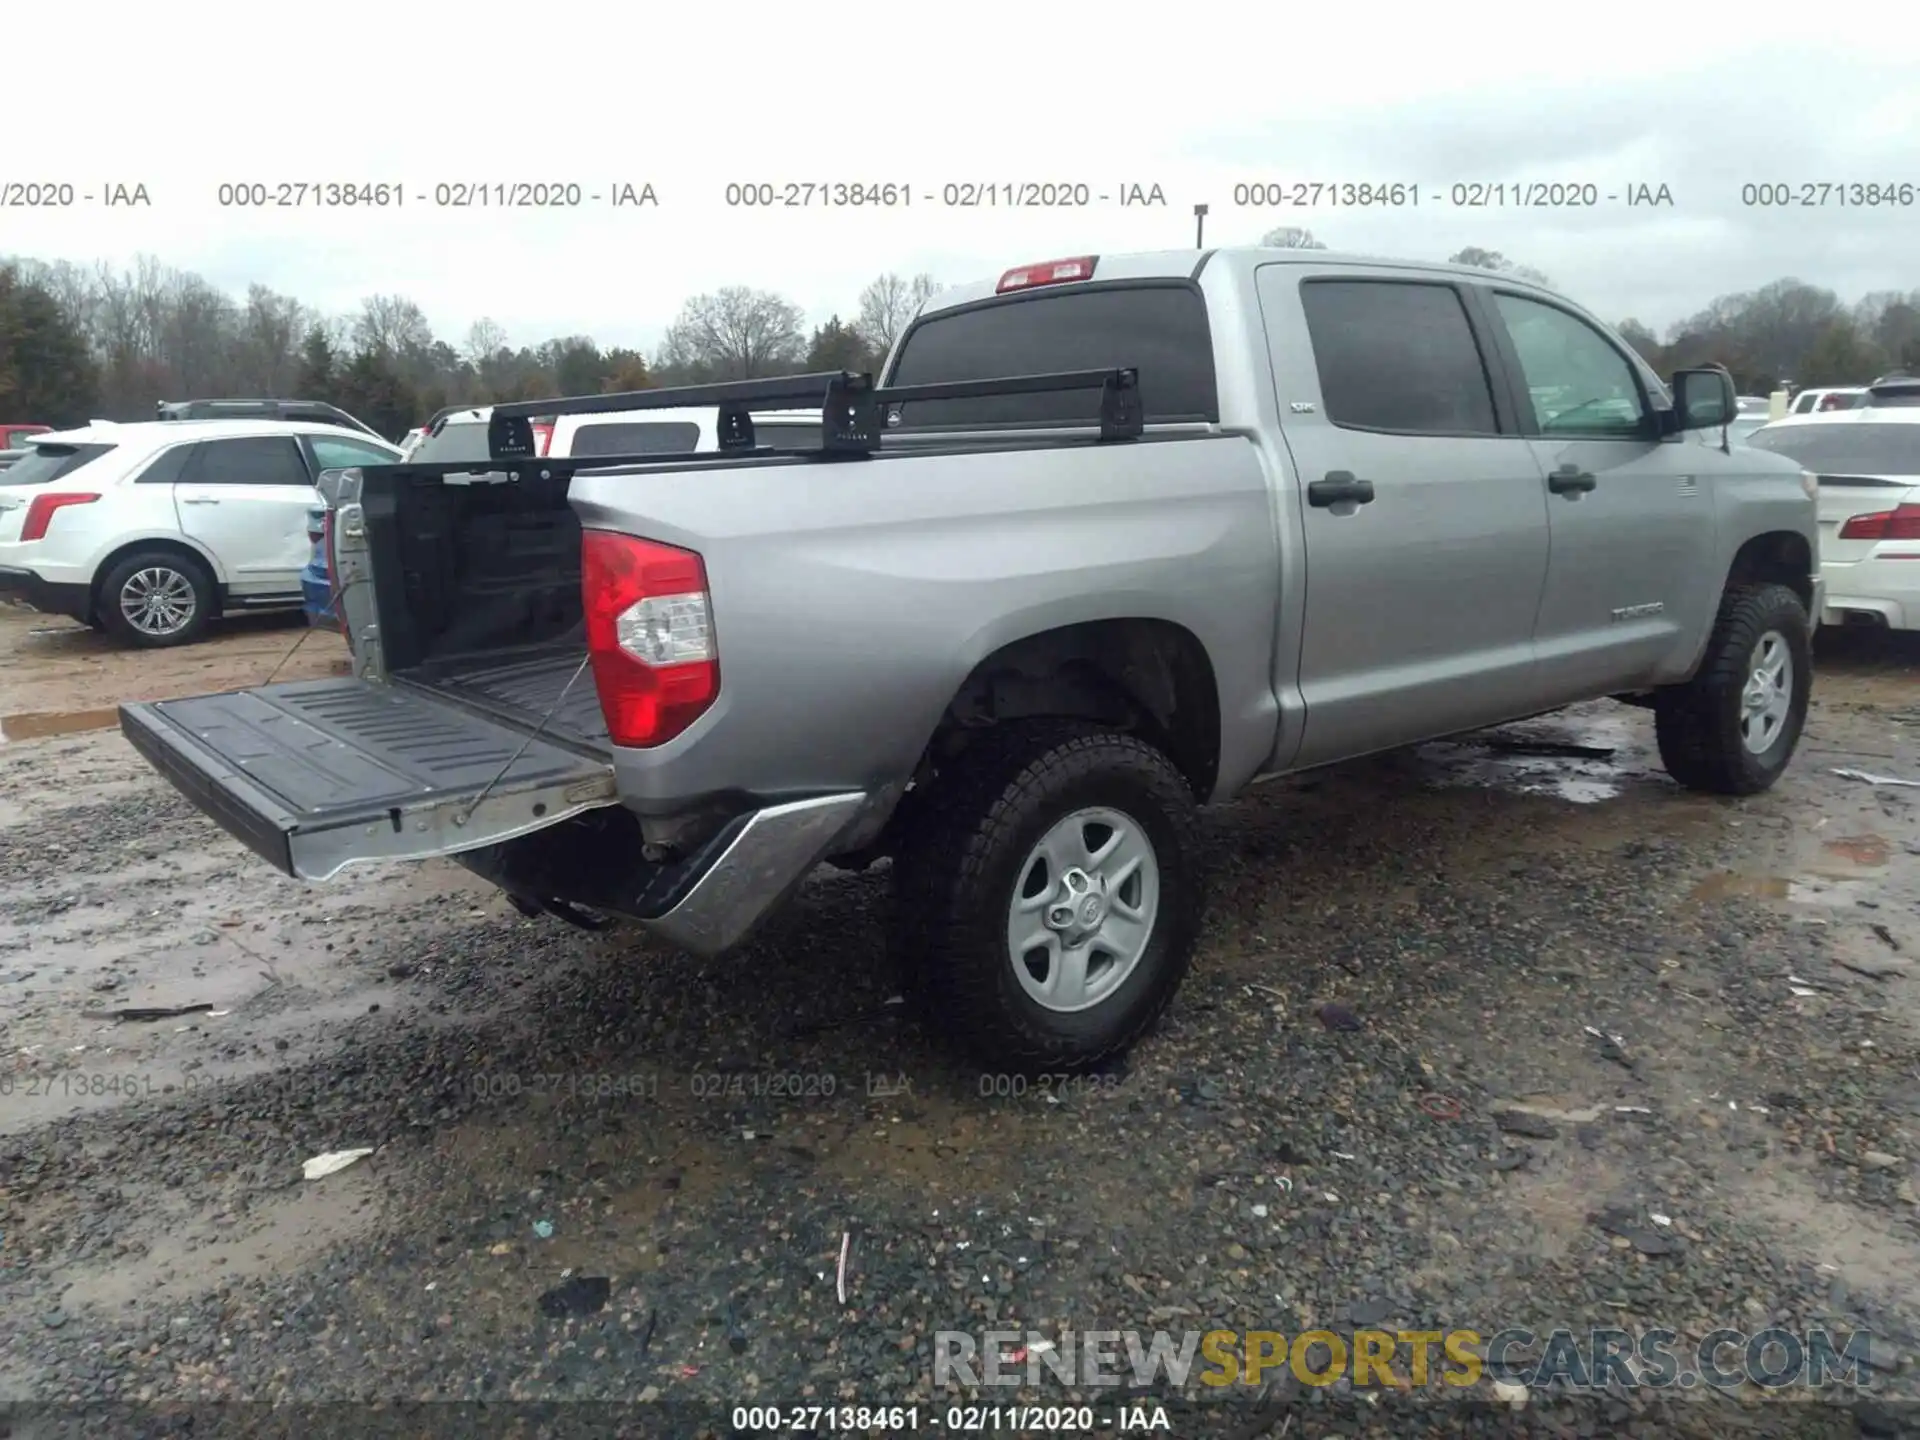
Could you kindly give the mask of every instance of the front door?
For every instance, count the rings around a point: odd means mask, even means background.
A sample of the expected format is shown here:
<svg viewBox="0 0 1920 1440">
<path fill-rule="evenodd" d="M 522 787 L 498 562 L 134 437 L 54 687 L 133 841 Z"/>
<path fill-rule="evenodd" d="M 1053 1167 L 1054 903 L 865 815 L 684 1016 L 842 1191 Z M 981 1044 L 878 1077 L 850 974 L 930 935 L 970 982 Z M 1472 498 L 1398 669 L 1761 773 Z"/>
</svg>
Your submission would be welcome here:
<svg viewBox="0 0 1920 1440">
<path fill-rule="evenodd" d="M 1652 684 L 1674 662 L 1676 646 L 1690 642 L 1692 617 L 1712 613 L 1725 576 L 1714 572 L 1714 475 L 1729 468 L 1727 457 L 1686 433 L 1664 439 L 1640 369 L 1608 335 L 1569 307 L 1497 287 L 1487 292 L 1515 377 L 1516 402 L 1537 455 L 1549 518 L 1551 557 L 1536 637 L 1542 683 L 1552 704 Z"/>
<path fill-rule="evenodd" d="M 1460 286 L 1442 279 L 1363 278 L 1288 263 L 1261 268 L 1259 286 L 1285 439 L 1296 470 L 1306 555 L 1304 632 L 1298 671 L 1306 721 L 1293 765 L 1322 763 L 1512 718 L 1534 707 L 1532 634 L 1547 564 L 1547 524 L 1538 469 L 1503 392 L 1498 391 Z"/>
<path fill-rule="evenodd" d="M 229 593 L 237 599 L 299 599 L 299 573 L 312 553 L 306 522 L 309 508 L 320 503 L 304 459 L 290 434 L 213 439 L 199 443 L 173 487 L 176 512 L 183 532 L 214 554 L 227 577 Z"/>
</svg>

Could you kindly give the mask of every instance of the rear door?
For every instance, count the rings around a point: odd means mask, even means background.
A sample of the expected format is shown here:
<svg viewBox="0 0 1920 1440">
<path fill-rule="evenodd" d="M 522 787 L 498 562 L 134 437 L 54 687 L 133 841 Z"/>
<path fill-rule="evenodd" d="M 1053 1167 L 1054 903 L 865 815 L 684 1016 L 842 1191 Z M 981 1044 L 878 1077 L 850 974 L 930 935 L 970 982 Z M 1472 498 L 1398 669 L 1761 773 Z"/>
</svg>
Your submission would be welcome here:
<svg viewBox="0 0 1920 1440">
<path fill-rule="evenodd" d="M 320 501 L 303 453 L 291 433 L 213 439 L 199 442 L 174 486 L 175 507 L 182 531 L 215 555 L 227 577 L 229 592 L 237 598 L 299 600 L 299 573 L 312 553 L 306 527 L 307 510 Z"/>
<path fill-rule="evenodd" d="M 1481 292 L 1495 337 L 1516 380 L 1515 403 L 1537 456 L 1550 524 L 1551 561 L 1536 634 L 1544 701 L 1557 704 L 1653 682 L 1687 639 L 1696 616 L 1711 615 L 1724 577 L 1706 563 L 1716 555 L 1713 477 L 1737 473 L 1742 450 L 1736 445 L 1731 458 L 1685 434 L 1664 438 L 1644 376 L 1624 347 L 1575 310 L 1542 296 L 1492 287 Z"/>
<path fill-rule="evenodd" d="M 1548 528 L 1539 473 L 1459 285 L 1445 280 L 1355 277 L 1351 273 L 1290 263 L 1260 267 L 1257 277 L 1285 437 L 1298 476 L 1306 558 L 1304 632 L 1298 674 L 1307 717 L 1295 764 L 1309 765 L 1500 721 L 1536 708 L 1532 634 L 1547 567 Z"/>
</svg>

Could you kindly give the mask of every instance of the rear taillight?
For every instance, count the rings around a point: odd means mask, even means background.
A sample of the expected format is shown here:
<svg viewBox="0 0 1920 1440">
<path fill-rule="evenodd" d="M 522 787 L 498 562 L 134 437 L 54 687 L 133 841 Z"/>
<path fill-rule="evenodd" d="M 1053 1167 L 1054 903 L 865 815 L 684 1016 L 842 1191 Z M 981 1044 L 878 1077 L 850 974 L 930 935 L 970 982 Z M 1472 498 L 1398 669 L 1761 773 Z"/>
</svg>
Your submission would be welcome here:
<svg viewBox="0 0 1920 1440">
<path fill-rule="evenodd" d="M 1047 285 L 1077 282 L 1091 279 L 1097 260 L 1097 256 L 1083 256 L 1039 263 L 1009 270 L 1003 274 L 996 288 L 996 293 L 1004 293 Z"/>
<path fill-rule="evenodd" d="M 1920 504 L 1904 504 L 1893 510 L 1852 516 L 1844 523 L 1837 534 L 1839 539 L 1872 541 L 1901 540 L 1920 540 Z M 1920 558 L 1916 556 L 1891 558 Z"/>
<path fill-rule="evenodd" d="M 548 453 L 554 427 L 552 422 L 546 423 L 531 423 L 530 428 L 534 437 L 536 456 L 545 457 Z"/>
<path fill-rule="evenodd" d="M 53 516 L 57 510 L 74 505 L 93 503 L 101 497 L 96 493 L 39 494 L 29 503 L 19 539 L 23 542 L 36 541 L 45 537 Z"/>
<path fill-rule="evenodd" d="M 588 648 L 598 694 L 612 743 L 624 747 L 655 747 L 682 733 L 715 702 L 720 681 L 704 564 L 697 553 L 617 533 L 587 530 L 582 538 L 582 594 Z"/>
</svg>

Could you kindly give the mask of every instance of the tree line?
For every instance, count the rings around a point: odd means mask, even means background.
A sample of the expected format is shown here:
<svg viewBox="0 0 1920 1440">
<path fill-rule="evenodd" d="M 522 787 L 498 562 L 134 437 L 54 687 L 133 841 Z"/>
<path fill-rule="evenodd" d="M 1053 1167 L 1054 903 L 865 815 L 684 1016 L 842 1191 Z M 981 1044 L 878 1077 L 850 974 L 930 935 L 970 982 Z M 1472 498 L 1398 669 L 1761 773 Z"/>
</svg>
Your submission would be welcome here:
<svg viewBox="0 0 1920 1440">
<path fill-rule="evenodd" d="M 874 371 L 921 305 L 941 288 L 931 275 L 881 274 L 865 287 L 848 312 L 809 330 L 802 309 L 776 291 L 729 286 L 688 300 L 651 354 L 573 334 L 517 345 L 498 323 L 482 316 L 458 342 L 436 336 L 419 306 L 401 295 L 371 294 L 351 315 L 331 315 L 257 283 L 237 297 L 194 274 L 143 256 L 128 268 L 23 259 L 0 260 L 0 420 L 72 425 L 94 417 L 133 420 L 152 417 L 155 401 L 207 397 L 275 396 L 329 401 L 395 438 L 443 407 L 826 370 Z M 1877 292 L 1847 303 L 1830 290 L 1784 278 L 1752 292 L 1722 296 L 1660 337 L 1631 317 L 1618 328 L 1660 371 L 1717 361 L 1731 369 L 1743 393 L 1766 393 L 1786 380 L 1801 385 L 1861 383 L 1886 370 L 1920 368 L 1920 292 Z M 1542 282 L 1547 278 L 1495 251 L 1469 248 L 1449 259 Z M 1326 249 L 1309 231 L 1291 227 L 1264 236 L 1264 244 Z"/>
</svg>

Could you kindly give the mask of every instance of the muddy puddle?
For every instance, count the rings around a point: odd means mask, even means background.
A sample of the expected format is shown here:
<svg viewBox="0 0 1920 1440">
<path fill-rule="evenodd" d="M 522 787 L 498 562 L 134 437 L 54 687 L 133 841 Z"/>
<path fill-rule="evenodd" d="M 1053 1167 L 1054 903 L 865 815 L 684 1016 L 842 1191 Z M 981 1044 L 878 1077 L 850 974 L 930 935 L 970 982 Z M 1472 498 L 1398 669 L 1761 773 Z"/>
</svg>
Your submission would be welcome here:
<svg viewBox="0 0 1920 1440">
<path fill-rule="evenodd" d="M 57 737 L 116 727 L 119 719 L 117 707 L 70 711 L 32 712 L 0 716 L 0 743 Z"/>
<path fill-rule="evenodd" d="M 1631 716 L 1599 713 L 1562 717 L 1551 723 L 1512 726 L 1462 739 L 1428 743 L 1414 752 L 1429 783 L 1449 787 L 1483 788 L 1589 806 L 1620 797 L 1629 779 L 1645 770 L 1645 758 L 1636 744 Z"/>
</svg>

